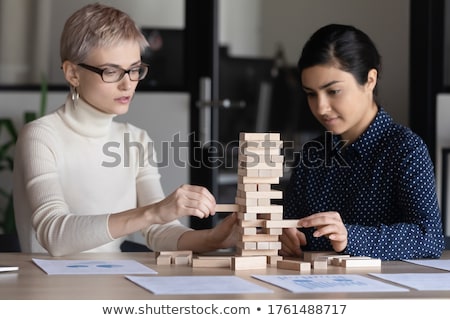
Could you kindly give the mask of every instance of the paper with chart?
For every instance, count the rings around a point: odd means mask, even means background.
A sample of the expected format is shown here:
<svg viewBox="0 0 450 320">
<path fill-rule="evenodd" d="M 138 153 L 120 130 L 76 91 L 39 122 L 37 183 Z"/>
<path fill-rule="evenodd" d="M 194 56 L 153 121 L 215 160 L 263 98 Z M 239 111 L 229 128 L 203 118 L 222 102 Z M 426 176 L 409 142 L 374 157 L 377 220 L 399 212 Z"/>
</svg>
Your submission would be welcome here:
<svg viewBox="0 0 450 320">
<path fill-rule="evenodd" d="M 373 276 L 402 285 L 408 287 L 421 291 L 450 291 L 450 273 L 406 273 L 388 274 L 384 274 L 372 273 Z"/>
<path fill-rule="evenodd" d="M 126 276 L 126 278 L 138 285 L 151 292 L 158 295 L 164 294 L 167 295 L 180 295 L 187 294 L 191 295 L 196 294 L 238 294 L 261 293 L 270 293 L 273 291 L 248 281 L 235 276 L 160 276 L 156 277 L 132 276 Z"/>
<path fill-rule="evenodd" d="M 450 259 L 419 259 L 415 260 L 403 260 L 403 261 L 423 266 L 430 267 L 443 270 L 450 271 Z"/>
<path fill-rule="evenodd" d="M 38 266 L 45 272 L 50 275 L 76 275 L 99 274 L 156 274 L 156 271 L 134 260 L 62 260 L 40 259 L 32 259 L 34 263 Z"/>
<path fill-rule="evenodd" d="M 360 275 L 338 274 L 332 275 L 253 275 L 253 277 L 260 280 L 285 289 L 294 293 L 315 293 L 338 292 L 401 292 L 408 291 L 408 289 L 403 288 L 389 284 Z"/>
</svg>

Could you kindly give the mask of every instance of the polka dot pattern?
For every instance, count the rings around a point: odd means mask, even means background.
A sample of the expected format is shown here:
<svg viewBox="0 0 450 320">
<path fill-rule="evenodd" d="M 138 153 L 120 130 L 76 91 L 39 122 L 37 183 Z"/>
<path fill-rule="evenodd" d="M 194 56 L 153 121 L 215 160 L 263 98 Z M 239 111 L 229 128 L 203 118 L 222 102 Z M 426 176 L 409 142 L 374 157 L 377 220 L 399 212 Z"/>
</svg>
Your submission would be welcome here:
<svg viewBox="0 0 450 320">
<path fill-rule="evenodd" d="M 338 211 L 348 231 L 348 245 L 344 253 L 353 255 L 366 256 L 388 260 L 427 258 L 439 258 L 444 246 L 441 217 L 436 196 L 434 170 L 427 148 L 423 141 L 409 129 L 398 124 L 380 107 L 375 120 L 357 141 L 344 148 L 339 136 L 332 136 L 329 132 L 303 147 L 301 158 L 292 173 L 290 182 L 285 192 L 284 201 L 285 219 L 297 219 L 314 213 L 326 211 Z M 308 244 L 302 249 L 307 250 L 327 251 L 333 250 L 327 238 L 312 238 L 312 229 L 304 229 Z"/>
</svg>

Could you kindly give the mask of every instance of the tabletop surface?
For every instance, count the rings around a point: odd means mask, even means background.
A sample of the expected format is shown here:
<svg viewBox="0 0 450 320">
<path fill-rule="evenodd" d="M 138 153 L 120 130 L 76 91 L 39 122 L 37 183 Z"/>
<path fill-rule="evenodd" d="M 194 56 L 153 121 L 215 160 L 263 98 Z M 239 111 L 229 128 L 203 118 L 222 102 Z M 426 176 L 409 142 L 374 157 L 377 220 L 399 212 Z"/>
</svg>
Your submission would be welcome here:
<svg viewBox="0 0 450 320">
<path fill-rule="evenodd" d="M 138 253 L 85 253 L 58 258 L 52 258 L 47 255 L 18 253 L 0 253 L 0 265 L 14 265 L 19 267 L 19 271 L 0 272 L 0 299 L 23 300 L 56 300 L 60 299 L 75 300 L 81 299 L 86 300 L 95 299 L 102 300 L 123 299 L 130 300 L 153 299 L 157 300 L 222 299 L 269 299 L 273 300 L 286 299 L 422 299 L 450 298 L 450 291 L 420 291 L 412 289 L 406 292 L 382 292 L 348 293 L 344 292 L 326 293 L 292 293 L 286 290 L 255 279 L 251 275 L 294 275 L 299 273 L 294 271 L 279 269 L 275 266 L 269 266 L 265 269 L 255 270 L 242 270 L 234 271 L 228 268 L 202 268 L 185 265 L 157 265 L 154 253 Z M 155 276 L 167 276 L 234 275 L 251 282 L 270 289 L 273 293 L 232 294 L 164 295 L 156 295 L 126 279 L 124 275 L 48 275 L 33 262 L 32 258 L 72 260 L 135 260 L 158 272 Z M 311 270 L 309 274 L 357 274 L 366 275 L 373 272 L 378 273 L 428 273 L 447 272 L 434 268 L 426 267 L 402 261 L 383 261 L 381 267 L 359 268 L 347 268 L 331 266 L 324 270 Z M 445 251 L 440 259 L 450 259 L 450 251 Z"/>
</svg>

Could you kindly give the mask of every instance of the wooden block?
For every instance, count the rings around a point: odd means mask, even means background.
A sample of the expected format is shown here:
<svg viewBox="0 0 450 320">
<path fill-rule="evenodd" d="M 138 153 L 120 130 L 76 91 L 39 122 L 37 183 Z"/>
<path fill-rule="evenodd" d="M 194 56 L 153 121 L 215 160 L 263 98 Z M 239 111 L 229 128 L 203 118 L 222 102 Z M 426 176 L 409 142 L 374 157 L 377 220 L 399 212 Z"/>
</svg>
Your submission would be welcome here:
<svg viewBox="0 0 450 320">
<path fill-rule="evenodd" d="M 239 167 L 237 171 L 238 176 L 247 177 L 259 177 L 259 175 L 260 169 L 253 169 L 243 168 Z"/>
<path fill-rule="evenodd" d="M 278 250 L 267 249 L 265 250 L 261 250 L 255 249 L 257 250 L 246 249 L 242 249 L 238 247 L 236 247 L 236 256 L 269 256 L 278 255 Z"/>
<path fill-rule="evenodd" d="M 283 171 L 282 167 L 281 169 L 259 169 L 258 174 L 259 177 L 282 177 L 284 172 Z"/>
<path fill-rule="evenodd" d="M 268 191 L 272 190 L 272 185 L 267 183 L 259 183 L 261 184 L 257 184 L 257 191 Z"/>
<path fill-rule="evenodd" d="M 370 267 L 381 267 L 381 259 L 370 258 L 362 257 L 351 257 L 349 258 L 343 258 L 341 262 L 341 265 L 346 268 L 351 268 Z"/>
<path fill-rule="evenodd" d="M 245 184 L 241 183 L 237 185 L 237 190 L 240 191 L 258 191 L 258 184 L 254 183 Z M 270 183 L 269 186 L 270 188 Z"/>
<path fill-rule="evenodd" d="M 283 229 L 281 228 L 262 228 L 261 231 L 263 232 L 260 232 L 264 234 L 277 235 L 281 235 L 283 233 Z"/>
<path fill-rule="evenodd" d="M 240 168 L 251 169 L 259 169 L 263 170 L 268 169 L 276 169 L 278 170 L 283 169 L 283 163 L 277 163 L 264 161 L 258 162 L 251 161 L 245 162 L 246 161 L 242 161 L 238 163 Z M 262 157 L 262 155 L 259 156 Z"/>
<path fill-rule="evenodd" d="M 241 234 L 244 235 L 256 235 L 257 233 L 257 228 L 255 227 L 244 227 L 246 228 L 241 228 Z"/>
<path fill-rule="evenodd" d="M 269 249 L 269 243 L 271 242 L 260 241 L 262 242 L 256 242 L 257 247 L 255 248 L 258 250 L 264 250 Z"/>
<path fill-rule="evenodd" d="M 272 199 L 282 199 L 283 197 L 283 192 L 279 190 L 272 190 L 268 191 L 264 191 L 248 192 L 243 191 L 243 197 L 247 198 L 248 199 L 259 199 L 263 198 Z"/>
<path fill-rule="evenodd" d="M 244 184 L 254 183 L 258 184 L 263 183 L 275 184 L 279 184 L 279 177 L 252 177 L 242 176 L 238 176 L 238 182 L 240 182 Z"/>
<path fill-rule="evenodd" d="M 238 205 L 245 206 L 257 206 L 258 204 L 258 199 L 251 199 L 239 196 L 240 197 L 235 197 L 235 201 Z"/>
<path fill-rule="evenodd" d="M 333 251 L 304 251 L 303 254 L 303 259 L 304 261 L 313 262 L 316 257 L 328 255 L 334 255 L 337 253 Z"/>
<path fill-rule="evenodd" d="M 251 199 L 253 200 L 257 200 L 257 201 L 256 205 L 259 206 L 270 206 L 271 204 L 271 199 L 269 198 L 259 198 L 257 199 Z"/>
<path fill-rule="evenodd" d="M 301 272 L 310 271 L 311 269 L 311 263 L 309 262 L 298 261 L 292 260 L 281 260 L 277 261 L 277 268 L 281 269 L 292 270 Z"/>
<path fill-rule="evenodd" d="M 283 163 L 284 161 L 284 156 L 282 155 L 270 155 L 270 159 L 272 162 L 279 163 Z"/>
<path fill-rule="evenodd" d="M 284 257 L 276 255 L 278 256 L 267 256 L 267 264 L 272 266 L 276 266 L 278 261 L 283 260 L 283 258 Z"/>
<path fill-rule="evenodd" d="M 278 237 L 279 236 L 275 235 L 258 234 L 254 235 L 243 235 L 242 237 L 242 241 L 246 242 L 251 241 L 259 242 L 261 241 L 265 241 L 274 242 L 278 241 Z"/>
<path fill-rule="evenodd" d="M 331 264 L 335 266 L 343 266 L 343 260 L 346 259 L 371 259 L 370 257 L 360 256 L 359 257 L 357 256 L 351 257 L 347 255 L 338 255 L 331 259 Z"/>
<path fill-rule="evenodd" d="M 236 247 L 241 249 L 244 250 L 256 250 L 257 248 L 257 243 L 259 242 L 247 242 L 239 241 L 236 243 Z"/>
<path fill-rule="evenodd" d="M 191 264 L 191 256 L 189 255 L 178 255 L 174 257 L 173 256 L 173 261 L 175 265 L 187 265 Z"/>
<path fill-rule="evenodd" d="M 239 142 L 239 148 L 245 148 L 249 147 L 258 148 L 277 148 L 281 149 L 285 143 L 281 140 L 252 140 L 250 141 L 242 140 L 240 141 Z"/>
<path fill-rule="evenodd" d="M 257 215 L 256 213 L 238 212 L 237 213 L 237 217 L 239 220 L 243 220 L 250 221 L 257 220 Z"/>
<path fill-rule="evenodd" d="M 292 219 L 286 219 L 284 220 L 265 220 L 264 225 L 265 228 L 294 228 L 298 227 L 298 221 L 300 220 Z"/>
<path fill-rule="evenodd" d="M 243 206 L 242 211 L 249 213 L 278 213 L 282 214 L 283 212 L 283 206 L 281 205 L 271 205 L 269 206 Z"/>
<path fill-rule="evenodd" d="M 231 269 L 234 270 L 241 270 L 262 269 L 266 269 L 267 267 L 267 260 L 266 256 L 247 256 L 245 257 L 232 257 L 231 262 Z"/>
<path fill-rule="evenodd" d="M 334 258 L 338 258 L 342 259 L 343 258 L 350 257 L 350 255 L 325 255 L 327 256 L 323 256 L 327 258 L 328 264 L 329 265 L 331 265 Z"/>
<path fill-rule="evenodd" d="M 239 140 L 241 141 L 246 140 L 246 141 L 263 140 L 280 140 L 280 133 L 256 133 L 240 132 L 239 136 Z"/>
<path fill-rule="evenodd" d="M 210 267 L 214 268 L 216 267 L 218 268 L 223 267 L 230 268 L 231 264 L 231 257 L 206 257 L 202 258 L 198 257 L 199 258 L 194 258 L 192 261 L 192 267 Z"/>
<path fill-rule="evenodd" d="M 283 218 L 283 214 L 281 213 L 258 213 L 257 216 L 258 219 L 265 220 L 281 221 Z"/>
<path fill-rule="evenodd" d="M 253 220 L 238 220 L 238 225 L 241 227 L 263 227 L 265 222 L 265 220 L 257 219 Z"/>
<path fill-rule="evenodd" d="M 316 257 L 312 263 L 312 267 L 315 269 L 327 269 L 328 267 L 328 260 L 326 256 L 319 256 L 321 257 Z"/>
<path fill-rule="evenodd" d="M 280 250 L 282 246 L 281 242 L 269 242 L 269 249 Z"/>
<path fill-rule="evenodd" d="M 280 155 L 281 153 L 281 149 L 279 148 L 256 147 L 247 147 L 245 148 L 239 148 L 239 154 L 245 155 L 247 156 L 260 155 Z"/>
<path fill-rule="evenodd" d="M 238 221 L 238 225 L 243 228 L 250 227 L 254 227 L 259 228 L 264 226 L 265 221 L 263 220 L 258 219 L 256 220 L 240 220 Z"/>
<path fill-rule="evenodd" d="M 216 204 L 215 211 L 218 212 L 238 212 L 239 210 L 239 205 L 237 204 Z"/>
<path fill-rule="evenodd" d="M 172 262 L 172 257 L 171 255 L 161 254 L 156 257 L 156 261 L 157 265 L 170 265 Z"/>
</svg>

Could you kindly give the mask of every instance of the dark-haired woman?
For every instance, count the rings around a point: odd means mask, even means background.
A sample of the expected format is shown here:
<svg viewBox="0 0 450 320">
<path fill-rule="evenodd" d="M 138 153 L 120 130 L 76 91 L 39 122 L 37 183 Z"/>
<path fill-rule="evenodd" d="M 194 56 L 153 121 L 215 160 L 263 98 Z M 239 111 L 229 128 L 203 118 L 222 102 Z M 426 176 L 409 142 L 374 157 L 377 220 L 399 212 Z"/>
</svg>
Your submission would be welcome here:
<svg viewBox="0 0 450 320">
<path fill-rule="evenodd" d="M 396 123 L 376 100 L 376 89 L 381 67 L 380 55 L 372 40 L 362 31 L 352 26 L 332 24 L 318 29 L 306 43 L 298 63 L 302 88 L 305 92 L 311 112 L 325 129 L 324 135 L 306 144 L 303 149 L 298 164 L 293 171 L 284 198 L 285 219 L 300 219 L 297 228 L 285 229 L 281 237 L 282 245 L 281 254 L 287 256 L 301 255 L 303 250 L 332 251 L 358 256 L 368 256 L 385 260 L 432 258 L 440 258 L 443 248 L 442 223 L 436 195 L 434 171 L 427 148 L 423 141 L 409 129 Z"/>
</svg>

